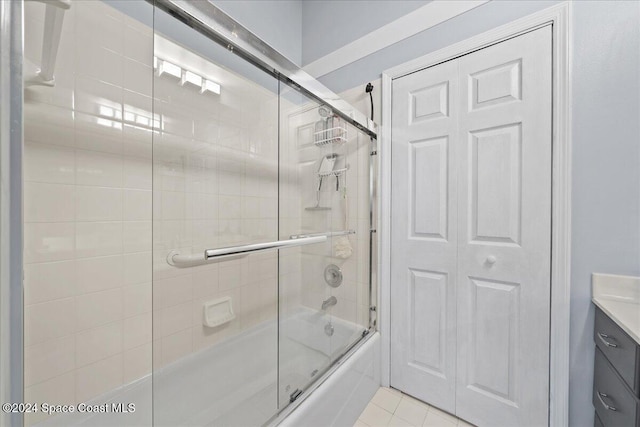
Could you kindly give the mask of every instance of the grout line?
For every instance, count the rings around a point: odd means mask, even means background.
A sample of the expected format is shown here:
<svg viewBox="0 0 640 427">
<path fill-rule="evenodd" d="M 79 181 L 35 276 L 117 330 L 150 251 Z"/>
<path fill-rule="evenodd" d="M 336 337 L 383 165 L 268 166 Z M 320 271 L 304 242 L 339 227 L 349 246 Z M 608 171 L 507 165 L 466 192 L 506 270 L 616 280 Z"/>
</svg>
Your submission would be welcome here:
<svg viewBox="0 0 640 427">
<path fill-rule="evenodd" d="M 427 415 L 432 414 L 440 419 L 450 422 L 456 425 L 460 425 L 461 422 L 467 422 L 438 408 L 433 407 L 427 403 L 421 401 L 398 390 L 387 387 L 380 387 L 379 390 L 383 389 L 391 393 L 395 396 L 401 398 L 393 412 L 387 410 L 374 402 L 372 398 L 367 404 L 372 404 L 381 410 L 389 414 L 393 417 L 397 417 L 408 423 L 409 421 L 395 414 L 396 413 L 401 401 L 405 400 L 415 405 L 423 405 L 427 411 Z M 456 421 L 451 420 L 439 412 L 444 412 L 451 417 L 455 418 Z M 357 421 L 362 424 L 369 425 L 360 419 L 361 413 Z M 414 426 L 417 427 L 421 427 L 426 419 L 426 416 L 420 426 Z"/>
</svg>

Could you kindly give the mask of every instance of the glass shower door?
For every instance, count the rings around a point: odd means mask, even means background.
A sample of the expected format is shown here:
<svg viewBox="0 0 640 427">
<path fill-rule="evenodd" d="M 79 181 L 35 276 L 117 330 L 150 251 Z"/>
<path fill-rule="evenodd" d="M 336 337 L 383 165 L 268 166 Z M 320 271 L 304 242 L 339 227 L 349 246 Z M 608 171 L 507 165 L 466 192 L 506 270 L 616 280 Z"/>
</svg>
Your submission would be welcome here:
<svg viewBox="0 0 640 427">
<path fill-rule="evenodd" d="M 154 425 L 193 425 L 236 426 L 261 425 L 277 412 L 277 251 L 272 250 L 204 260 L 205 251 L 233 247 L 245 248 L 253 244 L 278 240 L 278 81 L 162 11 L 156 8 L 154 48 L 154 109 L 156 124 L 153 145 L 153 245 L 153 379 Z"/>
<path fill-rule="evenodd" d="M 281 409 L 294 401 L 346 351 L 363 336 L 364 331 L 368 329 L 368 270 L 369 252 L 368 141 L 356 129 L 334 114 L 329 107 L 322 105 L 286 86 L 280 94 L 280 239 L 310 236 L 325 236 L 325 242 L 280 252 L 279 269 L 279 375 L 278 402 Z"/>
<path fill-rule="evenodd" d="M 368 331 L 369 198 L 368 139 L 335 113 L 156 8 L 154 21 L 153 160 L 153 401 L 154 425 L 188 425 L 243 426 L 264 424 L 292 402 Z"/>
</svg>

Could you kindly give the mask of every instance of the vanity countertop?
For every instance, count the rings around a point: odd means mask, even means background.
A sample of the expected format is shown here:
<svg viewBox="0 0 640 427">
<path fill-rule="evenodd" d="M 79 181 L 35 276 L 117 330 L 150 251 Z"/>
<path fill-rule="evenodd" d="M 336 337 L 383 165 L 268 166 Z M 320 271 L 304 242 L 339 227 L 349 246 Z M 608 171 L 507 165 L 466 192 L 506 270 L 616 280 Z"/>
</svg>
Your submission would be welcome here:
<svg viewBox="0 0 640 427">
<path fill-rule="evenodd" d="M 592 276 L 592 301 L 597 306 L 606 314 L 631 337 L 634 341 L 640 345 L 640 277 L 636 277 L 615 275 L 594 273 Z"/>
</svg>

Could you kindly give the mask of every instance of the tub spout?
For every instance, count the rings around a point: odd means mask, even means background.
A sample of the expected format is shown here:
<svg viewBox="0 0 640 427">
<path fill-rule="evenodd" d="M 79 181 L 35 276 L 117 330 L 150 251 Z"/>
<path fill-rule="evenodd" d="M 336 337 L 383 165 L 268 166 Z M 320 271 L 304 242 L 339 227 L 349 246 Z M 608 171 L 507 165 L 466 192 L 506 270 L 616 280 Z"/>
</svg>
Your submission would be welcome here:
<svg viewBox="0 0 640 427">
<path fill-rule="evenodd" d="M 335 296 L 331 296 L 331 297 L 324 301 L 323 300 L 322 306 L 322 310 L 326 310 L 328 308 L 337 304 L 337 299 Z"/>
</svg>

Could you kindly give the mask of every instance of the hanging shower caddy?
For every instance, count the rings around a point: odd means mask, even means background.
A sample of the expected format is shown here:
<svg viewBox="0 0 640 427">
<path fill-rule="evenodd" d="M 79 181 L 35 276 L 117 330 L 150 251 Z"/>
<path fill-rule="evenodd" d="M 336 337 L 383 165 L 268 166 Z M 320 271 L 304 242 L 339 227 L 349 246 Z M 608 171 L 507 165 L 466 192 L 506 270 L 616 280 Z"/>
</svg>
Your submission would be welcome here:
<svg viewBox="0 0 640 427">
<path fill-rule="evenodd" d="M 343 144 L 347 142 L 347 129 L 345 121 L 338 116 L 332 114 L 331 110 L 325 107 L 320 107 L 319 112 L 321 119 L 316 123 L 314 135 L 314 144 L 319 147 L 331 144 Z"/>
</svg>

